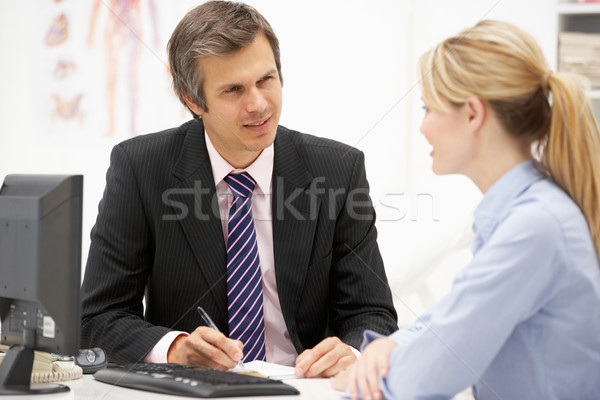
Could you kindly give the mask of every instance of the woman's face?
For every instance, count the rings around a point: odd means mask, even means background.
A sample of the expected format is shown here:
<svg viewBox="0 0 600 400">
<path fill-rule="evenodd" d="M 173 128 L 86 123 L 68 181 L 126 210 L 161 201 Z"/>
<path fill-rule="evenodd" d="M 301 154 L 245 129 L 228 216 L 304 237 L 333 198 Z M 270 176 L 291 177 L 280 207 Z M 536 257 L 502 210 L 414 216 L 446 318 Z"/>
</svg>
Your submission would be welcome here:
<svg viewBox="0 0 600 400">
<path fill-rule="evenodd" d="M 434 173 L 441 175 L 443 174 L 466 173 L 471 162 L 475 156 L 475 143 L 467 128 L 467 124 L 469 116 L 467 105 L 457 107 L 447 104 L 448 111 L 439 110 L 432 108 L 426 104 L 424 105 L 425 113 L 420 130 L 427 140 L 433 147 L 433 149 L 430 154 L 433 160 L 432 168 Z"/>
</svg>

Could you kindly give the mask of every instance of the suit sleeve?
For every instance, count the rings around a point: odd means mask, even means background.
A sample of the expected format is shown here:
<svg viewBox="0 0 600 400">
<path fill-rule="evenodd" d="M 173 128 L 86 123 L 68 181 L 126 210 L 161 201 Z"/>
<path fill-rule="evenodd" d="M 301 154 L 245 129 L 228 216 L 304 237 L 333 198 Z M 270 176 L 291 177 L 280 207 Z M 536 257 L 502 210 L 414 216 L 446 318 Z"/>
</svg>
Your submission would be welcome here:
<svg viewBox="0 0 600 400">
<path fill-rule="evenodd" d="M 143 317 L 143 304 L 144 290 L 153 262 L 153 243 L 135 175 L 126 151 L 118 144 L 111 153 L 111 162 L 107 175 L 107 183 L 100 205 L 96 223 L 91 233 L 91 244 L 82 287 L 82 316 L 81 347 L 101 347 L 107 352 L 110 361 L 119 363 L 142 362 L 145 356 L 169 329 L 148 324 Z"/>
<path fill-rule="evenodd" d="M 359 152 L 355 159 L 344 204 L 340 211 L 335 224 L 332 255 L 332 266 L 330 278 L 330 321 L 335 333 L 346 343 L 356 348 L 360 348 L 364 330 L 369 329 L 384 335 L 388 335 L 397 330 L 397 316 L 393 304 L 391 292 L 388 284 L 383 262 L 377 243 L 377 231 L 375 225 L 375 212 L 369 194 L 369 187 L 366 177 L 363 152 Z"/>
</svg>

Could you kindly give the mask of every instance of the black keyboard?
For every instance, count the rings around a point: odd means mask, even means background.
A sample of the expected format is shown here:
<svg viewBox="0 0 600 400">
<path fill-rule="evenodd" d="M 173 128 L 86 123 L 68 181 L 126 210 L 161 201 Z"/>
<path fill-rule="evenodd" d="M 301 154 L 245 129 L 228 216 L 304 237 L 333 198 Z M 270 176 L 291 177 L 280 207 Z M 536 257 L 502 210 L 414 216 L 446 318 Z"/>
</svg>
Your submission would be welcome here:
<svg viewBox="0 0 600 400">
<path fill-rule="evenodd" d="M 121 365 L 109 364 L 107 368 L 98 371 L 93 375 L 95 379 L 115 385 L 167 394 L 209 398 L 216 397 L 246 396 L 285 395 L 295 395 L 299 394 L 297 389 L 280 381 L 254 376 L 196 366 L 189 366 L 177 364 L 164 364 L 140 363 L 139 364 Z"/>
</svg>

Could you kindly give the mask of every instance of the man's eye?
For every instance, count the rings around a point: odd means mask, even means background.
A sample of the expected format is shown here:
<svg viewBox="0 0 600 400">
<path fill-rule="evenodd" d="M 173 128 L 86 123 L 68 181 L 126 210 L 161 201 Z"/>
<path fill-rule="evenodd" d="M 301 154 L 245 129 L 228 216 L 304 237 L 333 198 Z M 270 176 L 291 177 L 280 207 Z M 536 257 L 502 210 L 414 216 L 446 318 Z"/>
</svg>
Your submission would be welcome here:
<svg viewBox="0 0 600 400">
<path fill-rule="evenodd" d="M 226 93 L 230 93 L 238 91 L 240 89 L 239 86 L 234 86 L 230 88 L 225 91 Z"/>
</svg>

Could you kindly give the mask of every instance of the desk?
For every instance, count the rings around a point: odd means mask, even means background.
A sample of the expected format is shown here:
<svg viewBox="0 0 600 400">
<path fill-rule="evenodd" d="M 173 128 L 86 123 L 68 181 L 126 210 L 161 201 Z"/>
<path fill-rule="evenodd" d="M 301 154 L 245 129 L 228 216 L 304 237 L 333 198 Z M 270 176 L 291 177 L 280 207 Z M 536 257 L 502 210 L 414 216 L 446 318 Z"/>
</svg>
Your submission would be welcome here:
<svg viewBox="0 0 600 400">
<path fill-rule="evenodd" d="M 2 396 L 0 400 L 25 400 L 25 398 L 36 400 L 72 400 L 167 400 L 196 399 L 192 397 L 173 396 L 110 385 L 96 380 L 90 375 L 85 375 L 80 379 L 60 383 L 71 387 L 70 391 L 65 393 L 31 396 Z M 294 396 L 235 397 L 225 398 L 221 398 L 231 400 L 256 399 L 261 398 L 271 400 L 338 400 L 343 399 L 330 386 L 328 379 L 294 379 L 283 381 L 297 388 L 301 394 Z"/>
</svg>

